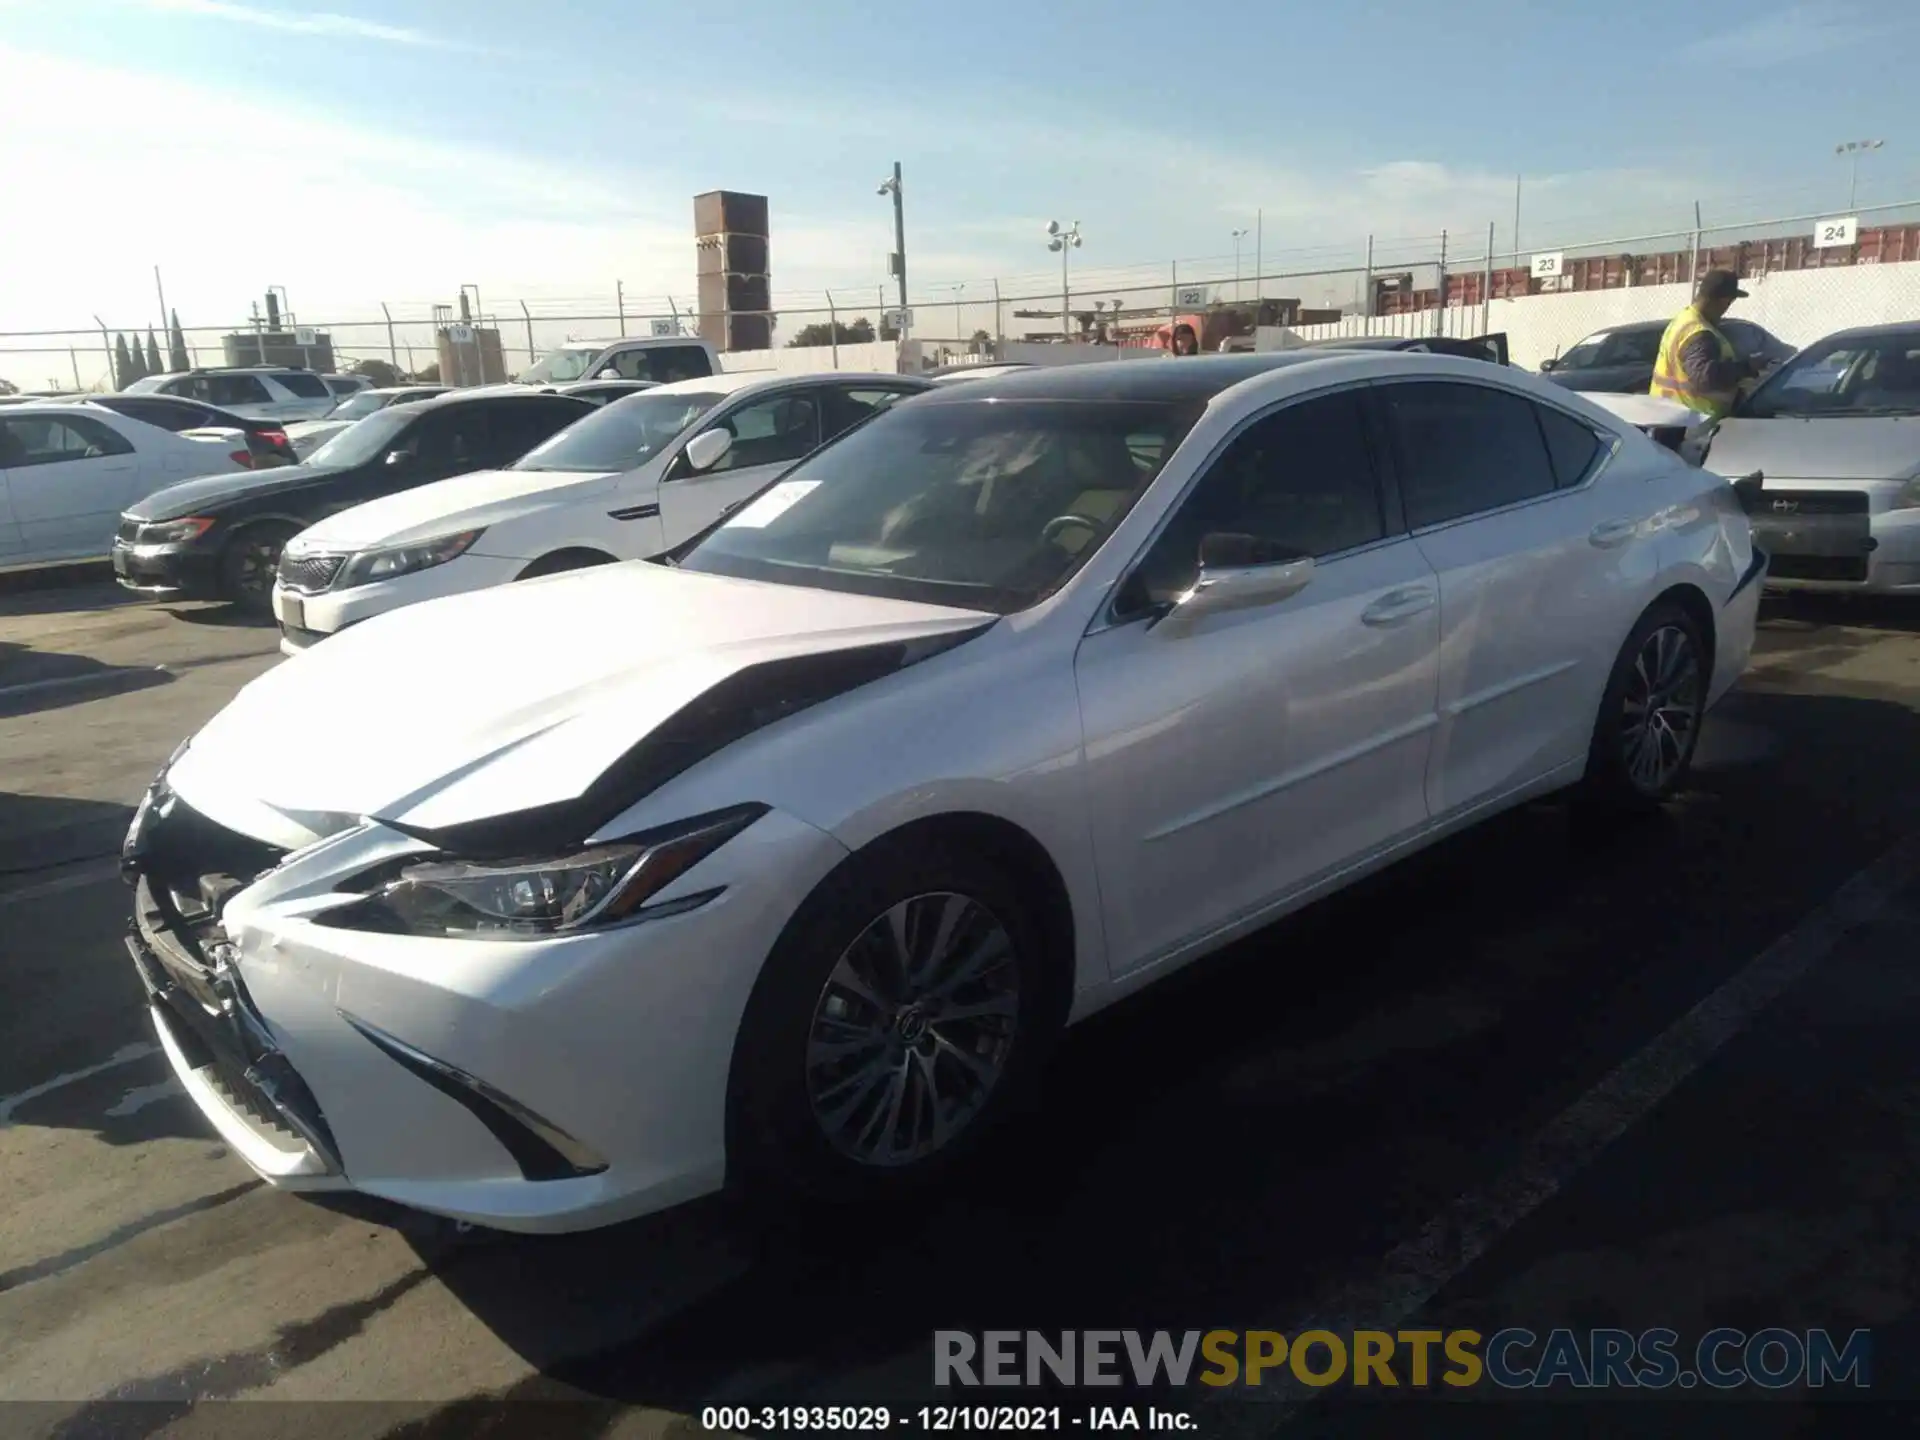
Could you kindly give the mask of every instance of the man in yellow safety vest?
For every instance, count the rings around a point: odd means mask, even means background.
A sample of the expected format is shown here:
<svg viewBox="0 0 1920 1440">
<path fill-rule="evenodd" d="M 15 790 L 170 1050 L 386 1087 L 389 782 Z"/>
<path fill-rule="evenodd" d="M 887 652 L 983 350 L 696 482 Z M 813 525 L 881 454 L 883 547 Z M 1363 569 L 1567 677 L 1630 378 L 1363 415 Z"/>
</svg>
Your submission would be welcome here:
<svg viewBox="0 0 1920 1440">
<path fill-rule="evenodd" d="M 1649 394 L 1675 401 L 1718 421 L 1731 410 L 1742 382 L 1760 373 L 1758 357 L 1743 358 L 1718 325 L 1735 299 L 1748 297 L 1734 272 L 1726 269 L 1710 269 L 1702 275 L 1696 287 L 1694 303 L 1679 313 L 1669 324 L 1661 338 Z"/>
</svg>

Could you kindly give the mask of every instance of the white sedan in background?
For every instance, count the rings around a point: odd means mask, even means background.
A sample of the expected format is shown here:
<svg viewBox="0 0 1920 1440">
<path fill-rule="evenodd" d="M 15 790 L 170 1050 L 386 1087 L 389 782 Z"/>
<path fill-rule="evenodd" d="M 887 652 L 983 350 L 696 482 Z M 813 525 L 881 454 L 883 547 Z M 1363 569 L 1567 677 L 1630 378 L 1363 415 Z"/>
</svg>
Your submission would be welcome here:
<svg viewBox="0 0 1920 1440">
<path fill-rule="evenodd" d="M 622 564 L 413 605 L 258 677 L 174 756 L 139 809 L 124 854 L 135 888 L 132 952 L 174 1071 L 234 1152 L 279 1186 L 354 1190 L 498 1228 L 555 1232 L 617 1221 L 734 1183 L 767 1196 L 885 1197 L 964 1161 L 1035 1080 L 1057 1031 L 1314 898 L 1526 799 L 1568 788 L 1604 807 L 1654 807 L 1684 784 L 1705 713 L 1747 666 L 1764 570 L 1735 490 L 1576 394 L 1524 373 L 1448 356 L 1315 351 L 1053 367 L 950 386 L 888 409 L 800 464 L 666 564 Z"/>
<path fill-rule="evenodd" d="M 293 538 L 284 549 L 273 602 L 289 655 L 364 619 L 419 601 L 611 561 L 653 557 L 693 536 L 812 450 L 896 401 L 931 388 L 926 380 L 894 374 L 833 373 L 784 376 L 746 372 L 675 382 L 617 400 L 565 429 L 505 470 L 472 473 L 340 511 Z"/>
<path fill-rule="evenodd" d="M 121 512 L 148 495 L 186 479 L 253 467 L 245 431 L 222 428 L 171 432 L 91 404 L 66 402 L 9 405 L 0 410 L 0 566 L 108 556 Z"/>
</svg>

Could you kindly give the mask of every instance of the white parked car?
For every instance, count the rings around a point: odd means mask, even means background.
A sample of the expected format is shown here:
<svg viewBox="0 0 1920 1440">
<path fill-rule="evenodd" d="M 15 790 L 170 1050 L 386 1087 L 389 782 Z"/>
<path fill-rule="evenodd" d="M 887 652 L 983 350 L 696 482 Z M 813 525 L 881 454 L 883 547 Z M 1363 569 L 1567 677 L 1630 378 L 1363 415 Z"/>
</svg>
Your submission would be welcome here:
<svg viewBox="0 0 1920 1440">
<path fill-rule="evenodd" d="M 155 492 L 189 478 L 253 467 L 246 432 L 227 428 L 189 429 L 174 433 L 90 403 L 44 402 L 6 406 L 0 413 L 0 566 L 108 556 L 119 517 L 124 508 Z"/>
<path fill-rule="evenodd" d="M 593 379 L 639 379 L 664 384 L 722 373 L 720 354 L 707 342 L 696 337 L 656 336 L 572 341 L 542 356 L 540 360 L 516 377 L 517 384 L 548 386 Z"/>
<path fill-rule="evenodd" d="M 1358 876 L 1529 798 L 1575 786 L 1596 805 L 1651 807 L 1683 785 L 1704 715 L 1747 665 L 1764 567 L 1733 489 L 1572 392 L 1506 367 L 1434 355 L 1299 352 L 1055 367 L 944 388 L 888 410 L 821 450 L 668 564 L 625 563 L 418 605 L 355 630 L 253 681 L 170 761 L 136 814 L 125 856 L 136 885 L 134 951 L 162 1043 L 187 1090 L 236 1152 L 279 1186 L 351 1189 L 496 1227 L 556 1231 L 611 1222 L 735 1183 L 831 1196 L 882 1194 L 960 1162 L 1029 1087 L 1058 1029 Z"/>
<path fill-rule="evenodd" d="M 339 401 L 320 375 L 304 370 L 270 367 L 204 368 L 186 372 L 143 377 L 126 386 L 125 394 L 158 393 L 196 399 L 250 419 L 270 419 L 284 422 L 319 418 L 327 414 Z"/>
<path fill-rule="evenodd" d="M 925 380 L 900 375 L 839 373 L 785 376 L 748 372 L 681 382 L 620 399 L 558 433 L 505 470 L 472 473 L 342 510 L 295 537 L 285 548 L 273 602 L 289 655 L 365 619 L 415 602 L 589 565 L 656 556 L 712 524 L 810 451 L 897 400 L 931 388 Z"/>
</svg>

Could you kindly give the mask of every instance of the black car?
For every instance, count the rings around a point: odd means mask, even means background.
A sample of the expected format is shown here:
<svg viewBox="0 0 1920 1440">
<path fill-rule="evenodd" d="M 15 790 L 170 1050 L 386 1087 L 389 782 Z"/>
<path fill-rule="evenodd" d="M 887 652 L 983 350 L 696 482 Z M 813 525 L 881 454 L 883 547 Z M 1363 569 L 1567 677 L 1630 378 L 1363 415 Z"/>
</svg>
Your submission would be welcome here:
<svg viewBox="0 0 1920 1440">
<path fill-rule="evenodd" d="M 299 466 L 256 473 L 222 474 L 176 484 L 139 500 L 122 515 L 113 547 L 113 565 L 120 584 L 139 593 L 163 597 L 228 599 L 257 614 L 268 611 L 280 551 L 288 538 L 328 515 L 374 499 L 467 472 L 505 466 L 598 407 L 584 400 L 534 391 L 453 394 L 377 412 L 340 432 Z"/>
<path fill-rule="evenodd" d="M 1556 358 L 1541 362 L 1540 372 L 1571 390 L 1617 393 L 1648 393 L 1660 344 L 1669 320 L 1653 320 L 1616 326 L 1594 332 Z M 1763 374 L 1793 355 L 1796 349 L 1751 321 L 1729 318 L 1719 324 L 1742 358 L 1757 356 L 1763 361 Z"/>
<path fill-rule="evenodd" d="M 1504 332 L 1467 338 L 1438 336 L 1367 336 L 1335 337 L 1307 342 L 1308 348 L 1383 350 L 1451 355 L 1503 365 L 1508 364 L 1508 341 Z"/>
<path fill-rule="evenodd" d="M 246 433 L 254 469 L 293 465 L 298 461 L 283 422 L 245 417 L 194 399 L 155 394 L 108 394 L 84 396 L 87 401 L 139 421 L 172 432 L 206 427 L 239 429 Z"/>
</svg>

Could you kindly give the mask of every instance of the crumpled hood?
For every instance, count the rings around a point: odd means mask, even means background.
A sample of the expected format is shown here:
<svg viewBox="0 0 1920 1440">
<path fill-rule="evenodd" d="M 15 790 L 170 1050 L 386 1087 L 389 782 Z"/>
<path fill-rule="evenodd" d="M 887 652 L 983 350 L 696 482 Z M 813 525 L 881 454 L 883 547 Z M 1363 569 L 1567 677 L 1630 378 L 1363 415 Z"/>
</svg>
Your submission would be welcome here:
<svg viewBox="0 0 1920 1440">
<path fill-rule="evenodd" d="M 353 551 L 399 545 L 496 524 L 550 505 L 573 503 L 613 489 L 617 474 L 522 470 L 477 471 L 366 502 L 324 519 L 300 536 L 300 549 L 332 552 Z M 488 554 L 484 539 L 476 549 Z"/>
<path fill-rule="evenodd" d="M 284 466 L 260 470 L 240 470 L 183 481 L 150 494 L 130 505 L 124 513 L 131 518 L 144 521 L 162 521 L 184 517 L 253 494 L 271 490 L 277 491 L 324 479 L 335 472 L 331 469 L 317 470 L 307 466 Z"/>
<path fill-rule="evenodd" d="M 173 790 L 214 821 L 284 848 L 294 848 L 373 816 L 425 828 L 443 827 L 576 799 L 608 766 L 689 702 L 741 669 L 770 660 L 964 631 L 992 622 L 979 612 L 694 574 L 635 560 L 416 604 L 354 626 L 252 681 L 196 735 L 169 775 Z"/>
<path fill-rule="evenodd" d="M 1719 474 L 1738 476 L 1761 470 L 1768 483 L 1793 479 L 1884 480 L 1906 479 L 1920 469 L 1920 417 L 1858 416 L 1817 419 L 1757 419 L 1734 417 L 1722 422 L 1707 458 L 1707 467 Z"/>
</svg>

